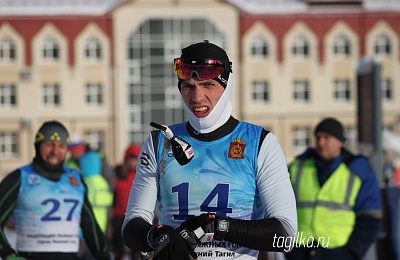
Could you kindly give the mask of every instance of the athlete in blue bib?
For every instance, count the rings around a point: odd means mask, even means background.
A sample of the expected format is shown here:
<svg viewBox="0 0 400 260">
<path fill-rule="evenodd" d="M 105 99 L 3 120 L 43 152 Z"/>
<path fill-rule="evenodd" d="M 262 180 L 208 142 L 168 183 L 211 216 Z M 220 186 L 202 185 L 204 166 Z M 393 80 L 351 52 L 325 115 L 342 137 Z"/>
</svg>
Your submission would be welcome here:
<svg viewBox="0 0 400 260">
<path fill-rule="evenodd" d="M 69 135 L 65 127 L 57 121 L 49 121 L 44 123 L 37 133 L 35 141 L 36 156 L 31 164 L 22 167 L 9 174 L 0 184 L 0 222 L 1 226 L 0 233 L 0 255 L 2 259 L 9 260 L 17 259 L 64 260 L 70 260 L 79 259 L 77 255 L 79 244 L 79 230 L 82 229 L 85 239 L 93 254 L 98 259 L 110 259 L 105 237 L 97 223 L 94 217 L 92 209 L 87 197 L 87 190 L 78 171 L 64 166 L 63 162 L 68 151 Z M 3 228 L 11 215 L 17 234 L 16 249 L 11 247 L 4 233 Z"/>
<path fill-rule="evenodd" d="M 295 199 L 291 185 L 284 155 L 275 135 L 267 131 L 263 127 L 239 121 L 231 116 L 232 108 L 230 100 L 233 84 L 231 62 L 223 49 L 206 41 L 183 48 L 181 57 L 174 60 L 175 70 L 179 79 L 178 87 L 183 99 L 189 118 L 188 122 L 165 127 L 153 131 L 143 145 L 140 155 L 135 179 L 132 186 L 122 231 L 124 241 L 129 247 L 142 251 L 154 251 L 154 259 L 257 259 L 259 250 L 266 251 L 290 251 L 292 246 L 297 229 L 297 221 Z M 157 205 L 160 226 L 153 226 L 154 210 Z"/>
</svg>

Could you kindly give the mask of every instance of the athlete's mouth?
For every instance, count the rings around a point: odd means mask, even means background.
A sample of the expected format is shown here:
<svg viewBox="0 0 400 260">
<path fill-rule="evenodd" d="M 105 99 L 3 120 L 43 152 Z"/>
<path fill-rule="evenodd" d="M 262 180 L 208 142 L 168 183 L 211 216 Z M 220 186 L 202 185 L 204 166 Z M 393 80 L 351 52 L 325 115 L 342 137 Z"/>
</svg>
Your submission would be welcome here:
<svg viewBox="0 0 400 260">
<path fill-rule="evenodd" d="M 58 158 L 54 157 L 48 157 L 48 159 L 49 163 L 53 164 L 57 164 L 59 162 Z"/>
<path fill-rule="evenodd" d="M 209 108 L 205 107 L 197 107 L 192 109 L 196 112 L 202 112 L 207 110 Z"/>
</svg>

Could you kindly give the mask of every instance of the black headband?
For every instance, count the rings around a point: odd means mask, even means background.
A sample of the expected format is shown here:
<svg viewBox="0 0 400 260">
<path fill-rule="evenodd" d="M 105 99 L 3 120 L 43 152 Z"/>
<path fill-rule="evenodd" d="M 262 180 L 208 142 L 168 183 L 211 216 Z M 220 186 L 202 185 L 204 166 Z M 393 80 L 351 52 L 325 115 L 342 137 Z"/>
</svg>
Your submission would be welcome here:
<svg viewBox="0 0 400 260">
<path fill-rule="evenodd" d="M 208 39 L 203 42 L 193 44 L 183 49 L 182 50 L 181 59 L 205 59 L 224 60 L 229 61 L 229 57 L 223 49 L 216 45 L 208 42 Z M 219 76 L 213 79 L 220 83 L 225 89 L 229 78 L 229 74 L 233 71 L 230 68 L 230 71 L 225 71 Z M 178 78 L 178 87 L 180 91 L 180 84 L 182 83 L 183 79 Z"/>
</svg>

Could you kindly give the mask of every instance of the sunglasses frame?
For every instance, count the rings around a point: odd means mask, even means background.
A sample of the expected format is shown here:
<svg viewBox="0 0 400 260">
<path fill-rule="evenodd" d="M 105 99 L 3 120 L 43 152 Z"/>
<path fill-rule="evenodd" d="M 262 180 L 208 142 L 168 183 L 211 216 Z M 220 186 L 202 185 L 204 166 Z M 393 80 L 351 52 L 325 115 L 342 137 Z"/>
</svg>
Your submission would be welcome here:
<svg viewBox="0 0 400 260">
<path fill-rule="evenodd" d="M 214 78 L 220 75 L 226 71 L 231 72 L 232 72 L 231 66 L 232 64 L 231 62 L 227 60 L 207 59 L 189 59 L 175 58 L 174 61 L 174 70 L 178 77 L 183 80 L 192 78 L 191 77 L 194 70 L 199 78 L 200 77 L 198 71 L 194 69 L 191 71 L 190 78 L 183 78 L 179 77 L 176 67 L 176 62 L 179 60 L 181 64 L 185 64 L 195 66 L 212 66 L 219 65 L 223 70 L 221 73 L 214 77 L 205 79 L 200 78 L 201 80 L 205 80 Z M 218 63 L 211 64 L 207 64 L 207 61 L 216 62 L 220 62 L 223 64 L 216 64 Z"/>
</svg>

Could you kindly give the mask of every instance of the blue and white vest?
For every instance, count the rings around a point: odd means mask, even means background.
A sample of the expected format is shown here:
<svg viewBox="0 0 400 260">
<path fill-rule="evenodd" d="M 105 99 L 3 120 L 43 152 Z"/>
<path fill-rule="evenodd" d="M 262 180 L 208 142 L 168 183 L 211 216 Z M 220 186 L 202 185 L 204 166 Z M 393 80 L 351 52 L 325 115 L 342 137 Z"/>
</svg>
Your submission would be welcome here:
<svg viewBox="0 0 400 260">
<path fill-rule="evenodd" d="M 17 237 L 17 250 L 27 252 L 77 252 L 79 247 L 79 234 L 81 214 L 85 189 L 81 181 L 80 175 L 78 171 L 64 166 L 65 173 L 62 173 L 60 181 L 52 181 L 35 172 L 33 165 L 28 165 L 21 168 L 21 183 L 17 203 L 12 215 L 16 225 Z"/>
<path fill-rule="evenodd" d="M 241 121 L 231 133 L 217 140 L 209 142 L 200 141 L 190 136 L 186 130 L 186 123 L 174 125 L 170 127 L 175 136 L 179 137 L 188 142 L 193 147 L 195 155 L 187 165 L 181 166 L 173 156 L 172 149 L 169 149 L 163 161 L 164 143 L 164 137 L 161 132 L 158 137 L 157 158 L 159 175 L 159 192 L 157 204 L 160 222 L 177 228 L 183 220 L 205 213 L 210 212 L 235 218 L 248 220 L 259 219 L 263 218 L 263 210 L 257 188 L 256 178 L 257 170 L 257 158 L 263 127 L 254 125 Z M 256 256 L 257 251 L 235 245 L 225 241 L 214 241 L 211 234 L 206 234 L 202 241 L 202 246 L 196 248 L 199 258 L 217 254 L 221 257 L 234 257 L 242 254 Z M 214 248 L 214 252 L 209 251 Z"/>
</svg>

